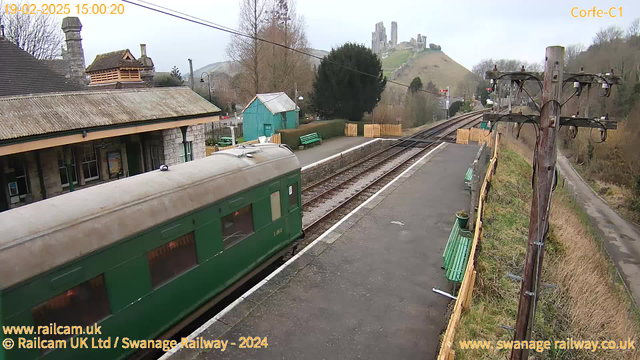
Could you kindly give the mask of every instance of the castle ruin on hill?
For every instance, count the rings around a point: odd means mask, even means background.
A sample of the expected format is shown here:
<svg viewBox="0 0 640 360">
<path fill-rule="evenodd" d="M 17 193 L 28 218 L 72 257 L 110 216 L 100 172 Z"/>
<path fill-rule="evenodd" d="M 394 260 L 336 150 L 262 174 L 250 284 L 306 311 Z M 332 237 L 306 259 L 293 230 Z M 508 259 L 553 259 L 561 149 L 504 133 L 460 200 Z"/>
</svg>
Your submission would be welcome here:
<svg viewBox="0 0 640 360">
<path fill-rule="evenodd" d="M 410 49 L 416 52 L 423 51 L 426 47 L 426 37 L 418 33 L 416 38 L 411 38 L 409 42 L 402 42 L 398 43 L 398 27 L 397 22 L 393 21 L 391 24 L 391 40 L 388 41 L 387 34 L 383 22 L 375 23 L 375 32 L 372 32 L 372 43 L 371 48 L 374 53 L 384 58 L 383 54 L 387 53 L 393 50 L 405 50 Z"/>
</svg>

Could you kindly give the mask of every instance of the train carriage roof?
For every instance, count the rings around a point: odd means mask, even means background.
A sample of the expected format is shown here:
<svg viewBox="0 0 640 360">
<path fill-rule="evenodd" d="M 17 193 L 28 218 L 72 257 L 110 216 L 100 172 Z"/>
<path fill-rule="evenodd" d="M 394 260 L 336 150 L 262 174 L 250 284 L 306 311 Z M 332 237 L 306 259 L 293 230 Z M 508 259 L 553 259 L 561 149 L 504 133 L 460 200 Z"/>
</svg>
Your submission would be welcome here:
<svg viewBox="0 0 640 360">
<path fill-rule="evenodd" d="M 296 156 L 286 147 L 274 144 L 263 144 L 232 149 L 215 153 L 209 157 L 169 167 L 168 171 L 154 171 L 72 192 L 0 213 L 0 289 L 4 289 L 124 239 L 129 238 L 151 228 L 226 198 L 234 194 L 301 168 Z"/>
</svg>

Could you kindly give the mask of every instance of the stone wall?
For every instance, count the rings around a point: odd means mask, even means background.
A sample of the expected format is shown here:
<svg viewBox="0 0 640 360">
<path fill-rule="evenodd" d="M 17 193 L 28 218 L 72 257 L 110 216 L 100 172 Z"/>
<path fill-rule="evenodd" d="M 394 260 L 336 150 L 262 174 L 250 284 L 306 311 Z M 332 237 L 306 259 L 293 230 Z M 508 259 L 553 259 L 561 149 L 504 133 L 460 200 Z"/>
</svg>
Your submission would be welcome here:
<svg viewBox="0 0 640 360">
<path fill-rule="evenodd" d="M 354 150 L 343 152 L 331 159 L 318 164 L 318 165 L 303 168 L 301 176 L 302 187 L 305 187 L 321 179 L 324 179 L 336 173 L 341 169 L 380 150 L 387 148 L 393 145 L 396 141 L 388 140 L 376 139 L 376 141 L 371 142 Z"/>
<path fill-rule="evenodd" d="M 162 130 L 165 164 L 169 166 L 184 162 L 184 158 L 182 157 L 184 150 L 181 128 L 175 128 L 173 129 Z M 193 125 L 188 127 L 186 140 L 192 142 L 192 156 L 193 160 L 197 159 L 204 158 L 206 154 L 205 143 L 205 137 L 204 124 L 200 124 L 198 125 Z"/>
</svg>

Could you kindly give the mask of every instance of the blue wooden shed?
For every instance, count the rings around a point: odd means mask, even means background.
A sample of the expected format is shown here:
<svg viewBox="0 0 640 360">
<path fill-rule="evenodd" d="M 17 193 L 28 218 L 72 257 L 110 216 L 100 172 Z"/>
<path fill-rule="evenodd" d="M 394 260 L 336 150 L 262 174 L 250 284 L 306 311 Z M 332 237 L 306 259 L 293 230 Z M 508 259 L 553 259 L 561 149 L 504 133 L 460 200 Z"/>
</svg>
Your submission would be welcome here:
<svg viewBox="0 0 640 360">
<path fill-rule="evenodd" d="M 245 141 L 255 140 L 260 136 L 270 136 L 278 130 L 283 129 L 293 129 L 299 127 L 298 111 L 295 103 L 282 91 L 277 93 L 258 94 L 253 99 L 243 110 L 243 132 Z"/>
</svg>

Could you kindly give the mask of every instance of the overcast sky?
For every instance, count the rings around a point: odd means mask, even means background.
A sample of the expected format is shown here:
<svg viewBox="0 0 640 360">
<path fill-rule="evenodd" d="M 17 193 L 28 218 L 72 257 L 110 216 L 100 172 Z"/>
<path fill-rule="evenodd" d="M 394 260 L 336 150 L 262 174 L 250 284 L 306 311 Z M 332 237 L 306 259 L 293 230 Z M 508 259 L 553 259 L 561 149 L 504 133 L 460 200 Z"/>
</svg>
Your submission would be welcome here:
<svg viewBox="0 0 640 360">
<path fill-rule="evenodd" d="M 640 16 L 640 0 L 600 1 L 556 0 L 491 2 L 472 0 L 409 1 L 405 0 L 298 0 L 297 5 L 298 14 L 303 15 L 307 25 L 307 36 L 313 48 L 328 50 L 349 41 L 371 45 L 371 35 L 376 22 L 383 21 L 390 39 L 391 21 L 398 22 L 398 41 L 406 41 L 420 33 L 427 36 L 427 41 L 441 45 L 444 52 L 468 69 L 481 60 L 487 58 L 513 58 L 539 62 L 543 59 L 546 46 L 579 43 L 589 45 L 595 32 L 604 27 L 618 25 L 626 29 L 633 19 Z M 160 14 L 125 3 L 124 15 L 79 15 L 83 26 L 82 34 L 86 65 L 91 63 L 96 54 L 129 48 L 137 58 L 140 54 L 139 43 L 146 43 L 149 56 L 154 60 L 156 71 L 168 71 L 176 64 L 184 75 L 188 72 L 188 58 L 192 58 L 196 69 L 213 62 L 227 60 L 225 49 L 229 41 L 229 34 Z M 208 1 L 188 0 L 149 0 L 151 2 L 233 28 L 238 26 L 239 0 L 212 0 Z M 606 12 L 612 7 L 622 8 L 622 16 L 597 18 L 573 18 L 571 8 L 590 9 L 595 5 Z"/>
</svg>

